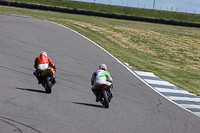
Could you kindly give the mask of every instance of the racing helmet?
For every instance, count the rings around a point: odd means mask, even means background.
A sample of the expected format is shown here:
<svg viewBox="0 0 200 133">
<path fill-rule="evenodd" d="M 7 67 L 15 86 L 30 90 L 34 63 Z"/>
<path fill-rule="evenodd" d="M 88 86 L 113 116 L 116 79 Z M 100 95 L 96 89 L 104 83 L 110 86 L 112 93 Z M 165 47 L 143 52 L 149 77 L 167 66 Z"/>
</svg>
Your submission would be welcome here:
<svg viewBox="0 0 200 133">
<path fill-rule="evenodd" d="M 101 64 L 99 67 L 99 70 L 106 70 L 107 72 L 107 66 L 105 64 Z"/>
<path fill-rule="evenodd" d="M 43 50 L 40 54 L 40 57 L 43 53 L 44 54 L 47 56 L 47 53 L 44 51 Z"/>
</svg>

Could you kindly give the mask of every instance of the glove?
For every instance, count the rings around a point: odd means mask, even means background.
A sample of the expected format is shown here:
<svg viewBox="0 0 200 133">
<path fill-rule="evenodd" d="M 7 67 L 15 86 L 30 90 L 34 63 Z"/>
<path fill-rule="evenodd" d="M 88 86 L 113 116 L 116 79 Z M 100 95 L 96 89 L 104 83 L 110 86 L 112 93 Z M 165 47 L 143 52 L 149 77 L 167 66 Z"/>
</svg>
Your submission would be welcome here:
<svg viewBox="0 0 200 133">
<path fill-rule="evenodd" d="M 56 73 L 56 69 L 55 65 L 51 68 L 53 68 Z"/>
</svg>

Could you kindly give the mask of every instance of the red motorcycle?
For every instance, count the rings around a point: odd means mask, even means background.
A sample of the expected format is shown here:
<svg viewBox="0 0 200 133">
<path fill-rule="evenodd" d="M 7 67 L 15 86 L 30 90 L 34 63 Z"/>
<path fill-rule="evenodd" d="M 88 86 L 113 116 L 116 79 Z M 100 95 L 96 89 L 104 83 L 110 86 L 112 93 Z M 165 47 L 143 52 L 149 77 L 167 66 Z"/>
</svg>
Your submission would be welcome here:
<svg viewBox="0 0 200 133">
<path fill-rule="evenodd" d="M 112 94 L 110 90 L 110 87 L 105 84 L 103 84 L 99 86 L 97 90 L 97 95 L 99 98 L 99 100 L 101 103 L 105 108 L 109 108 L 109 104 L 112 98 Z"/>
</svg>

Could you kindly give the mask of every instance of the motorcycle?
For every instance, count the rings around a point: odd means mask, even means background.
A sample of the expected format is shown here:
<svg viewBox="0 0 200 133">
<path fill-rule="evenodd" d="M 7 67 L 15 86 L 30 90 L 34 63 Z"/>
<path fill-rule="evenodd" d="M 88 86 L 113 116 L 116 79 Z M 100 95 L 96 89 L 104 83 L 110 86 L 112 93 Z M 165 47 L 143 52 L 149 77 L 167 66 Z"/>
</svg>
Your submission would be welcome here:
<svg viewBox="0 0 200 133">
<path fill-rule="evenodd" d="M 110 87 L 105 84 L 103 84 L 99 86 L 97 90 L 97 94 L 99 98 L 99 100 L 101 103 L 105 108 L 109 108 L 109 104 L 112 98 L 112 94 L 110 90 Z"/>
<path fill-rule="evenodd" d="M 41 74 L 41 81 L 42 85 L 45 89 L 45 92 L 50 94 L 51 93 L 51 89 L 54 84 L 55 84 L 55 80 L 54 71 L 53 72 L 52 68 L 49 67 L 45 69 Z"/>
</svg>

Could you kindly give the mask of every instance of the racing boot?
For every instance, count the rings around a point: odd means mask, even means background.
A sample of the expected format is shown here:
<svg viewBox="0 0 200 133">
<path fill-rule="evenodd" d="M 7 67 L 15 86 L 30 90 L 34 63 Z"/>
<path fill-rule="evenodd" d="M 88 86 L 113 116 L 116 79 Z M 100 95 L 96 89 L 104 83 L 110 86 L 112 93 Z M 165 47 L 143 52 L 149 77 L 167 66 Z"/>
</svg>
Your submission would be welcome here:
<svg viewBox="0 0 200 133">
<path fill-rule="evenodd" d="M 99 95 L 97 92 L 96 97 L 96 102 L 99 102 L 101 99 L 100 93 Z"/>
<path fill-rule="evenodd" d="M 40 76 L 37 76 L 38 84 L 41 84 L 42 82 L 42 80 Z"/>
<path fill-rule="evenodd" d="M 53 78 L 52 83 L 55 84 L 56 82 L 55 78 L 57 77 L 54 75 L 53 74 Z"/>
<path fill-rule="evenodd" d="M 109 91 L 110 95 L 110 98 L 113 98 L 112 92 L 113 88 L 113 83 L 110 87 L 110 93 Z"/>
<path fill-rule="evenodd" d="M 92 89 L 92 91 L 96 97 L 96 102 L 98 102 L 100 98 L 99 98 L 96 90 L 94 89 Z"/>
<path fill-rule="evenodd" d="M 38 80 L 38 84 L 41 84 L 42 82 L 42 80 L 38 73 L 35 71 L 34 70 L 33 74 L 37 79 Z"/>
</svg>

